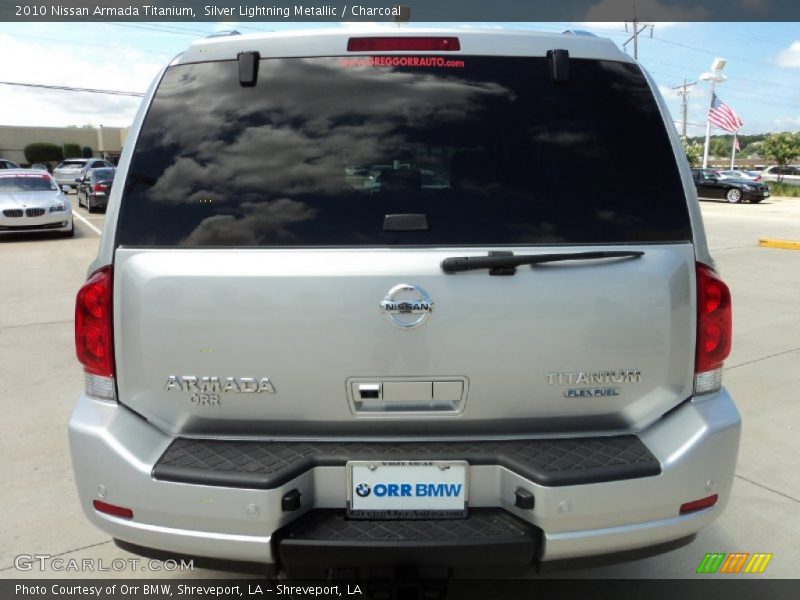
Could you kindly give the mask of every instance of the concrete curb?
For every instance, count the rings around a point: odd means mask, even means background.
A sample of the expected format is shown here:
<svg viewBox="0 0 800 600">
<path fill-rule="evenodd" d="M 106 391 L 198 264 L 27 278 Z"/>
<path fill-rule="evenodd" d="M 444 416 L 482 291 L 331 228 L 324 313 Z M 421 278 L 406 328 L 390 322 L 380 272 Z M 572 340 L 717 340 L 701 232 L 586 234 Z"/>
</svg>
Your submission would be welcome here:
<svg viewBox="0 0 800 600">
<path fill-rule="evenodd" d="M 781 240 L 770 238 L 759 239 L 758 245 L 761 247 L 775 248 L 793 250 L 800 250 L 800 241 Z"/>
</svg>

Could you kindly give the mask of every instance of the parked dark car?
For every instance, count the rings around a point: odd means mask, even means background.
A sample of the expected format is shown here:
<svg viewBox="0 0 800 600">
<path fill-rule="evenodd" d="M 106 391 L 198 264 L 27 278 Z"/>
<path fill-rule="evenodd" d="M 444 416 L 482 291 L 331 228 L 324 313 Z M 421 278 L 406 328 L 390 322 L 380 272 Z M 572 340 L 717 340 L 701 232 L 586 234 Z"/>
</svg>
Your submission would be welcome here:
<svg viewBox="0 0 800 600">
<path fill-rule="evenodd" d="M 721 177 L 717 171 L 710 169 L 693 169 L 692 173 L 699 199 L 723 199 L 730 203 L 738 203 L 744 200 L 753 203 L 758 203 L 770 196 L 769 185 L 751 180 L 734 179 Z"/>
<path fill-rule="evenodd" d="M 77 193 L 78 205 L 87 207 L 88 212 L 93 212 L 100 207 L 106 208 L 110 191 L 116 170 L 115 168 L 99 168 L 88 170 L 78 184 Z"/>
</svg>

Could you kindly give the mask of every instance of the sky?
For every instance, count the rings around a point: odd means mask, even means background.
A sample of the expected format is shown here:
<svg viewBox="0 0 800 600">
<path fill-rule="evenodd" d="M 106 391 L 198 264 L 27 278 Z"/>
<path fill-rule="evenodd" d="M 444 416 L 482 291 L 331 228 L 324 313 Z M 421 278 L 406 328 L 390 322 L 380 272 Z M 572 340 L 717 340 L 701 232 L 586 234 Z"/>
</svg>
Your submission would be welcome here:
<svg viewBox="0 0 800 600">
<path fill-rule="evenodd" d="M 717 56 L 728 60 L 724 73 L 729 80 L 717 86 L 717 95 L 737 112 L 744 123 L 741 132 L 745 134 L 775 131 L 800 131 L 800 28 L 798 23 L 765 23 L 663 22 L 639 35 L 639 61 L 654 76 L 676 122 L 681 119 L 681 103 L 672 86 L 697 80 Z M 20 23 L 0 22 L 0 45 L 4 58 L 0 71 L 0 81 L 139 92 L 143 93 L 161 68 L 197 38 L 233 28 L 243 33 L 325 27 L 365 27 L 356 23 L 281 23 L 263 22 L 237 23 Z M 84 125 L 129 126 L 141 99 L 134 97 L 40 89 L 0 84 L 0 125 L 79 126 Z M 630 36 L 623 23 L 488 23 L 484 26 L 557 32 L 567 29 L 584 29 L 613 40 L 620 48 Z M 705 117 L 710 98 L 707 82 L 690 87 L 687 133 L 692 136 L 705 134 Z M 632 55 L 632 42 L 626 49 Z M 468 23 L 473 29 L 481 24 Z"/>
</svg>

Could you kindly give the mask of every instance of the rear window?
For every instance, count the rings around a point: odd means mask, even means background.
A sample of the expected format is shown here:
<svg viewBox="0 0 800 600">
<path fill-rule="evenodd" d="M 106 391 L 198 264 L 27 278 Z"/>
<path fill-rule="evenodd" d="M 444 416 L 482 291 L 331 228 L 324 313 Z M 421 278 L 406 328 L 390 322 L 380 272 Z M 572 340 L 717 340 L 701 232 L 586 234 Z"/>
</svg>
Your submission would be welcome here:
<svg viewBox="0 0 800 600">
<path fill-rule="evenodd" d="M 93 179 L 95 180 L 114 179 L 115 169 L 111 168 L 96 168 L 91 171 Z"/>
<path fill-rule="evenodd" d="M 86 160 L 67 160 L 59 164 L 57 168 L 81 168 L 86 165 Z"/>
<path fill-rule="evenodd" d="M 459 56 L 456 61 L 424 57 L 262 59 L 255 88 L 239 86 L 237 61 L 225 61 L 173 66 L 166 71 L 144 122 L 128 174 L 117 233 L 118 245 L 204 247 L 212 246 L 509 245 L 665 242 L 690 240 L 689 216 L 676 163 L 663 122 L 644 76 L 636 65 L 609 61 L 571 59 L 569 82 L 553 83 L 545 58 Z M 407 231 L 384 230 L 385 216 L 395 214 L 423 214 L 427 228 Z"/>
</svg>

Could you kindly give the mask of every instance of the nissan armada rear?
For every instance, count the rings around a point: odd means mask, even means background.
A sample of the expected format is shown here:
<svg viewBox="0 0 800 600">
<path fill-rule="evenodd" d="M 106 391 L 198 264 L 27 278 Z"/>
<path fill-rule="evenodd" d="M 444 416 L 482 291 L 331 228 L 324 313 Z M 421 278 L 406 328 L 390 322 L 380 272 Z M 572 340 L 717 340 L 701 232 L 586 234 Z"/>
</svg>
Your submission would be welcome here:
<svg viewBox="0 0 800 600">
<path fill-rule="evenodd" d="M 118 540 L 144 548 L 308 570 L 411 564 L 441 568 L 529 569 L 557 560 L 612 554 L 686 539 L 718 517 L 729 499 L 739 443 L 740 417 L 720 378 L 731 340 L 731 298 L 709 255 L 692 178 L 665 104 L 645 71 L 607 39 L 499 31 L 393 29 L 235 36 L 198 41 L 169 65 L 149 90 L 129 135 L 111 196 L 99 253 L 76 300 L 76 345 L 87 383 L 69 422 L 70 444 L 80 501 L 89 521 Z"/>
</svg>

